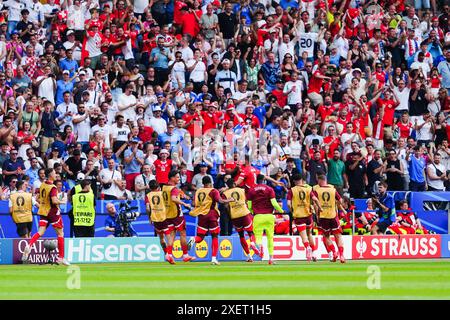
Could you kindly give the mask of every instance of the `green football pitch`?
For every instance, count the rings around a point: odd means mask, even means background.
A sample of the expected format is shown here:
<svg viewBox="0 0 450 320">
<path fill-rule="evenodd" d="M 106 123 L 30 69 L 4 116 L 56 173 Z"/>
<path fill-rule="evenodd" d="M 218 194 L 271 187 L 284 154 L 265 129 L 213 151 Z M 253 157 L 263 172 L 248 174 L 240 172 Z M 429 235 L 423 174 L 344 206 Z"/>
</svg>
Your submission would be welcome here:
<svg viewBox="0 0 450 320">
<path fill-rule="evenodd" d="M 450 260 L 396 260 L 350 261 L 344 264 L 321 261 L 316 263 L 298 262 L 280 262 L 276 265 L 270 266 L 265 262 L 224 262 L 219 266 L 198 262 L 184 263 L 180 262 L 175 265 L 163 263 L 81 264 L 74 268 L 46 265 L 16 265 L 0 266 L 0 299 L 165 299 L 169 300 L 236 299 L 379 299 L 450 299 Z M 76 287 L 79 283 L 80 289 L 70 289 L 67 287 Z"/>
</svg>

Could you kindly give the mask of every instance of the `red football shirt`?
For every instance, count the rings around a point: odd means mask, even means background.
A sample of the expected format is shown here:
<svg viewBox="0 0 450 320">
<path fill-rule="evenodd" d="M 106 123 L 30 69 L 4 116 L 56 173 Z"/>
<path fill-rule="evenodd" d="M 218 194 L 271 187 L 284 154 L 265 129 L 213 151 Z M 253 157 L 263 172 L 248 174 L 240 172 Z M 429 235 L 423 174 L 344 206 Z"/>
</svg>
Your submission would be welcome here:
<svg viewBox="0 0 450 320">
<path fill-rule="evenodd" d="M 259 170 L 251 166 L 242 166 L 241 169 L 240 174 L 235 177 L 236 182 L 239 178 L 243 178 L 242 187 L 243 185 L 246 190 L 256 186 L 256 178 L 258 174 L 260 174 Z"/>
<path fill-rule="evenodd" d="M 332 114 L 336 109 L 336 107 L 332 105 L 330 106 L 321 105 L 318 109 L 317 111 L 319 115 L 322 122 L 326 120 L 326 118 Z"/>
<path fill-rule="evenodd" d="M 142 131 L 139 132 L 138 136 L 143 142 L 143 143 L 147 142 L 151 140 L 154 130 L 153 128 L 149 126 L 145 126 Z"/>
<path fill-rule="evenodd" d="M 270 200 L 276 198 L 273 188 L 264 184 L 259 184 L 254 187 L 250 189 L 247 195 L 247 200 L 252 201 L 252 206 L 254 214 L 272 214 L 274 209 Z"/>
<path fill-rule="evenodd" d="M 173 19 L 175 24 L 181 24 L 182 13 L 181 12 L 181 8 L 186 7 L 187 5 L 185 2 L 181 1 L 175 1 L 174 4 L 174 17 Z"/>
<path fill-rule="evenodd" d="M 186 129 L 189 133 L 190 133 L 191 137 L 195 137 L 195 134 L 193 133 L 197 132 L 200 136 L 201 132 L 201 129 L 200 124 L 201 126 L 201 121 L 199 115 L 196 113 L 195 112 L 192 116 L 190 113 L 187 113 L 182 116 L 182 118 L 186 124 L 190 122 L 192 120 L 194 120 L 194 122 L 189 125 Z"/>
<path fill-rule="evenodd" d="M 310 80 L 309 85 L 308 93 L 310 93 L 314 92 L 320 94 L 320 91 L 322 87 L 324 81 L 322 78 L 318 78 L 317 75 L 324 76 L 324 74 L 319 71 L 321 70 L 317 70 L 313 75 Z"/>
<path fill-rule="evenodd" d="M 277 99 L 277 101 L 280 107 L 284 107 L 287 103 L 287 96 L 283 94 L 283 90 L 280 90 L 276 89 L 272 91 L 272 93 Z"/>
<path fill-rule="evenodd" d="M 199 28 L 198 23 L 193 13 L 187 13 L 183 15 L 182 15 L 181 19 L 182 33 L 191 35 L 192 37 L 196 37 L 199 31 Z"/>
<path fill-rule="evenodd" d="M 377 102 L 378 109 L 381 109 L 383 105 L 384 107 L 384 113 L 383 120 L 384 124 L 391 126 L 393 125 L 394 121 L 394 114 L 395 108 L 398 104 L 396 102 L 392 100 L 378 99 Z"/>
<path fill-rule="evenodd" d="M 159 159 L 157 159 L 154 163 L 155 170 L 156 174 L 156 180 L 160 183 L 167 184 L 169 180 L 168 176 L 172 166 L 172 160 L 168 159 L 164 162 L 163 162 Z"/>
<path fill-rule="evenodd" d="M 338 149 L 340 145 L 340 141 L 338 137 L 330 136 L 328 136 L 324 138 L 324 144 L 330 144 L 329 146 L 329 150 L 328 155 L 327 153 L 328 158 L 333 158 L 334 152 L 334 151 Z M 331 141 L 331 145 L 330 143 Z"/>
<path fill-rule="evenodd" d="M 407 138 L 409 137 L 411 132 L 412 124 L 413 123 L 409 122 L 407 124 L 403 124 L 400 120 L 397 124 L 398 128 L 399 126 L 400 133 L 400 137 L 403 138 Z"/>
<path fill-rule="evenodd" d="M 205 122 L 203 126 L 203 133 L 211 129 L 217 129 L 217 126 L 222 123 L 221 117 L 221 113 L 220 112 L 216 112 L 212 113 L 212 114 L 208 112 L 202 111 L 201 113 L 203 118 Z"/>
<path fill-rule="evenodd" d="M 212 203 L 209 210 L 208 214 L 211 213 L 219 213 L 215 210 L 216 206 L 216 203 L 218 203 L 221 197 L 219 191 L 215 189 L 214 189 L 210 191 L 209 195 L 212 199 Z"/>
</svg>

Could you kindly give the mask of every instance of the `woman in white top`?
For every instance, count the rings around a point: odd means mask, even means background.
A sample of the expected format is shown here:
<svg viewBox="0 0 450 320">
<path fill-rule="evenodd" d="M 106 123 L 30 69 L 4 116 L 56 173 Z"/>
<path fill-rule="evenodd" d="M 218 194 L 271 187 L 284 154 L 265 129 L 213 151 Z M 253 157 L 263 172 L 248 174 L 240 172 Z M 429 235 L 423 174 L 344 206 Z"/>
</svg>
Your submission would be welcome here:
<svg viewBox="0 0 450 320">
<path fill-rule="evenodd" d="M 291 150 L 290 158 L 294 158 L 295 165 L 299 170 L 302 168 L 301 163 L 301 156 L 302 146 L 303 134 L 304 133 L 300 134 L 298 129 L 297 128 L 293 130 L 291 135 L 289 139 L 289 147 Z"/>
<path fill-rule="evenodd" d="M 175 54 L 175 60 L 171 60 L 169 63 L 169 68 L 171 71 L 170 76 L 170 85 L 172 89 L 181 89 L 185 87 L 185 73 L 187 69 L 186 64 L 187 63 L 183 60 L 181 51 L 177 51 Z"/>
<path fill-rule="evenodd" d="M 59 156 L 59 150 L 54 148 L 55 149 L 52 149 L 47 162 L 47 167 L 49 168 L 53 168 L 55 163 L 57 163 L 61 164 L 62 160 Z"/>
</svg>

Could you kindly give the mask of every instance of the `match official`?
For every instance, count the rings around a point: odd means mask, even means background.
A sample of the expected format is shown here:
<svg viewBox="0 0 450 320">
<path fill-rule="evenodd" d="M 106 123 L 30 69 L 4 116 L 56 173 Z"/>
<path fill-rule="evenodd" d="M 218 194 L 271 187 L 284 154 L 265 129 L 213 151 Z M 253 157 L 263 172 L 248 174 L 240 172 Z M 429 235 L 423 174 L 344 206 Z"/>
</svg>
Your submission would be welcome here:
<svg viewBox="0 0 450 320">
<path fill-rule="evenodd" d="M 75 237 L 94 237 L 95 231 L 94 225 L 95 221 L 95 197 L 89 180 L 82 180 L 80 183 L 80 188 L 76 193 L 72 195 L 71 199 L 73 212 L 74 222 L 74 233 Z"/>
</svg>

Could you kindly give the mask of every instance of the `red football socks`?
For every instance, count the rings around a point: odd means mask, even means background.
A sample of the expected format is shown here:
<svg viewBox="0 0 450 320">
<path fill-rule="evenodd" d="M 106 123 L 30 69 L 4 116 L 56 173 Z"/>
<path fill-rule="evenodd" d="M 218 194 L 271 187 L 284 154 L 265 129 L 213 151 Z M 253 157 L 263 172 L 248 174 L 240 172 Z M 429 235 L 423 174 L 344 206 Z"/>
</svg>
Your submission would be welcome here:
<svg viewBox="0 0 450 320">
<path fill-rule="evenodd" d="M 182 245 L 182 247 L 183 255 L 189 254 L 188 253 L 188 249 L 187 245 Z"/>
<path fill-rule="evenodd" d="M 166 251 L 167 254 L 171 255 L 172 253 L 172 251 L 173 247 L 171 246 L 167 246 Z"/>
<path fill-rule="evenodd" d="M 344 251 L 344 247 L 343 246 L 340 246 L 338 247 L 339 253 L 340 254 L 342 255 Z"/>
<path fill-rule="evenodd" d="M 213 237 L 212 240 L 212 257 L 216 257 L 217 255 L 219 245 L 218 241 L 218 237 Z"/>
<path fill-rule="evenodd" d="M 198 243 L 202 242 L 203 241 L 203 237 L 197 236 L 195 238 L 195 242 Z"/>
<path fill-rule="evenodd" d="M 60 258 L 64 258 L 64 237 L 57 236 L 59 237 L 57 237 L 58 244 L 59 256 Z"/>
<path fill-rule="evenodd" d="M 29 246 L 31 246 L 42 236 L 38 233 L 35 233 L 31 239 L 29 243 Z"/>
<path fill-rule="evenodd" d="M 245 238 L 246 237 L 240 237 L 240 242 L 242 247 L 244 251 L 248 256 L 249 253 L 249 249 L 248 244 Z"/>
</svg>

